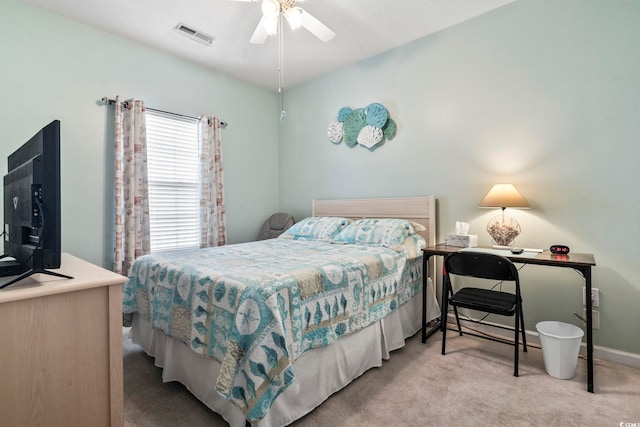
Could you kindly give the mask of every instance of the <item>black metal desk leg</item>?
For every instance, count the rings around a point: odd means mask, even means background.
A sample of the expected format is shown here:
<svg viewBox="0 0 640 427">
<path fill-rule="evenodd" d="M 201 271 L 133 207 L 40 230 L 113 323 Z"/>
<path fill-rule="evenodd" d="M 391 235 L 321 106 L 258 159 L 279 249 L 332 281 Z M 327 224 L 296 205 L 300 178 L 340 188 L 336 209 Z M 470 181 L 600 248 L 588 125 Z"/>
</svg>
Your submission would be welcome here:
<svg viewBox="0 0 640 427">
<path fill-rule="evenodd" d="M 581 270 L 585 278 L 586 290 L 586 317 L 587 323 L 586 327 L 587 331 L 587 357 L 588 379 L 587 378 L 588 386 L 588 392 L 594 393 L 594 376 L 593 355 L 592 312 L 592 302 L 591 295 L 592 291 L 591 274 L 591 267 L 586 267 Z"/>
<path fill-rule="evenodd" d="M 429 257 L 423 254 L 423 260 L 422 273 L 423 277 L 422 288 L 423 295 L 422 296 L 422 343 L 426 343 L 427 336 L 426 331 L 427 305 L 427 297 L 428 275 L 428 261 Z"/>
</svg>

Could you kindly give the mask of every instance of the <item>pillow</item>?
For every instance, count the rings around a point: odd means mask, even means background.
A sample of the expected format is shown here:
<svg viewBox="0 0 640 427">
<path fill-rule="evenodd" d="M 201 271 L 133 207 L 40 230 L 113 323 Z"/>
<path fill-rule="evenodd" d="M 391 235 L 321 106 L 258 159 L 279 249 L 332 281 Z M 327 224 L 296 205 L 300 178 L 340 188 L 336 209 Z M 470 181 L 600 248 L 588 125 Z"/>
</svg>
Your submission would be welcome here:
<svg viewBox="0 0 640 427">
<path fill-rule="evenodd" d="M 314 240 L 329 241 L 344 229 L 352 220 L 339 217 L 308 217 L 292 226 L 278 237 L 281 238 L 299 240 Z"/>
<path fill-rule="evenodd" d="M 406 239 L 401 246 L 400 252 L 403 252 L 408 259 L 414 259 L 422 255 L 421 250 L 426 247 L 426 240 L 418 234 L 412 234 Z"/>
<path fill-rule="evenodd" d="M 337 235 L 332 241 L 332 243 L 345 244 L 352 244 L 375 245 L 389 247 L 396 250 L 401 250 L 401 246 L 409 235 L 415 234 L 415 229 L 409 220 L 386 218 L 384 219 L 365 219 L 354 221 Z"/>
<path fill-rule="evenodd" d="M 417 233 L 418 232 L 426 231 L 426 226 L 425 228 L 422 224 L 412 221 L 410 221 L 410 223 L 413 227 L 415 232 Z"/>
</svg>

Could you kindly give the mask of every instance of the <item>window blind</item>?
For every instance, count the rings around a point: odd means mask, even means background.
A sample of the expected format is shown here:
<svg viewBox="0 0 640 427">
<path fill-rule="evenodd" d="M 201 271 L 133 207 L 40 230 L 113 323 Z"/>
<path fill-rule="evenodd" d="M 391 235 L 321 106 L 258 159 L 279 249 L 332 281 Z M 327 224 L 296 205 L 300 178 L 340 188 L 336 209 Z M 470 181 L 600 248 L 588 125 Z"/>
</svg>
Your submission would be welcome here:
<svg viewBox="0 0 640 427">
<path fill-rule="evenodd" d="M 147 140 L 147 154 L 151 248 L 152 252 L 198 247 L 200 242 L 199 193 L 199 161 L 198 138 L 198 119 L 162 112 L 146 110 Z"/>
</svg>

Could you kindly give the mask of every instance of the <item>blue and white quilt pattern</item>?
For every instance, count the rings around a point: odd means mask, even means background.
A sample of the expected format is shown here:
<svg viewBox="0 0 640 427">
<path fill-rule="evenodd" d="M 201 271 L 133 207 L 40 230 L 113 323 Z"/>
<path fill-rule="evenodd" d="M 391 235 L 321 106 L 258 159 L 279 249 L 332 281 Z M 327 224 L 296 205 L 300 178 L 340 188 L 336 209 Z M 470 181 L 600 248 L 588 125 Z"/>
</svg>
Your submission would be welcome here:
<svg viewBox="0 0 640 427">
<path fill-rule="evenodd" d="M 325 242 L 272 239 L 263 241 L 213 248 L 147 255 L 135 261 L 123 290 L 124 312 L 137 312 L 151 322 L 153 327 L 186 344 L 197 354 L 214 358 L 221 362 L 221 371 L 216 384 L 216 390 L 243 410 L 249 420 L 257 420 L 264 416 L 276 397 L 290 385 L 295 377 L 292 363 L 305 351 L 330 344 L 343 335 L 355 332 L 386 316 L 421 290 L 421 258 L 407 258 L 408 253 L 377 246 L 353 245 L 335 245 Z"/>
</svg>

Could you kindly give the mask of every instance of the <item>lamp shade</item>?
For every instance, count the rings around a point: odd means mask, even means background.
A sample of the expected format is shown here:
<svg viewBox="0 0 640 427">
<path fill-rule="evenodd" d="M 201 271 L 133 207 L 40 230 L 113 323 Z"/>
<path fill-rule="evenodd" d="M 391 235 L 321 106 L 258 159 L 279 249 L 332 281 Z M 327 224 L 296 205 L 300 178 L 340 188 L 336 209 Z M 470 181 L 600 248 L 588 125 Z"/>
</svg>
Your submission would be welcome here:
<svg viewBox="0 0 640 427">
<path fill-rule="evenodd" d="M 479 207 L 486 208 L 501 208 L 503 209 L 507 207 L 514 208 L 529 209 L 529 204 L 515 187 L 513 184 L 495 184 L 479 204 Z"/>
</svg>

